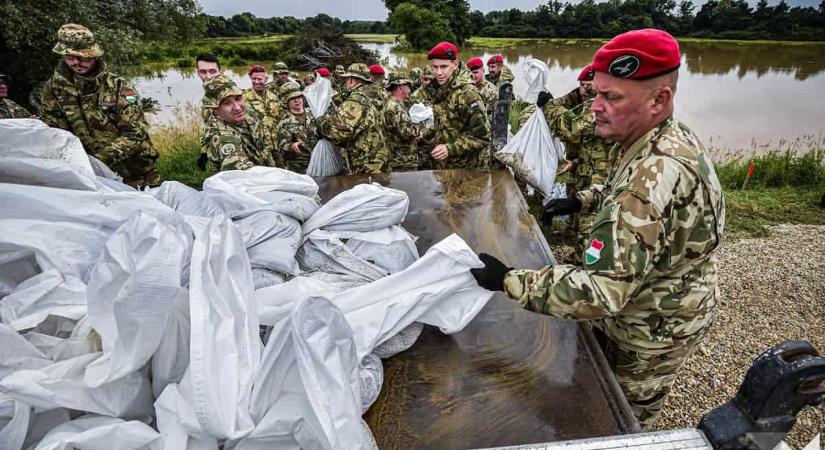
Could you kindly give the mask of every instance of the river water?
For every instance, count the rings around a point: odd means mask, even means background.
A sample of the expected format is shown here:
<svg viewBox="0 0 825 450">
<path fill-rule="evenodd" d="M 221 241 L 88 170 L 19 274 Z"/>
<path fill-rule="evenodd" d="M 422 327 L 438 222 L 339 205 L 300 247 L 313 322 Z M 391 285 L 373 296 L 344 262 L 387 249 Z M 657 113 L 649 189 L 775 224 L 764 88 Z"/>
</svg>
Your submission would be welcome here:
<svg viewBox="0 0 825 450">
<path fill-rule="evenodd" d="M 706 43 L 682 43 L 683 58 L 677 95 L 675 116 L 692 127 L 707 145 L 721 151 L 733 152 L 795 147 L 803 149 L 825 143 L 825 45 Z M 480 55 L 485 59 L 495 53 L 501 53 L 516 75 L 514 89 L 517 96 L 526 90 L 522 67 L 526 61 L 535 58 L 546 62 L 551 70 L 551 86 L 554 95 L 563 95 L 576 85 L 576 77 L 582 67 L 589 63 L 598 44 L 537 42 L 499 50 L 478 48 L 462 51 L 462 59 Z M 141 95 L 155 98 L 162 105 L 150 120 L 154 123 L 168 123 L 175 120 L 182 108 L 199 104 L 202 93 L 201 83 L 192 70 L 161 69 L 155 76 L 136 78 L 137 87 Z M 427 64 L 424 55 L 395 55 L 390 50 L 394 44 L 364 43 L 365 47 L 375 50 L 385 59 L 387 67 L 404 69 Z M 227 68 L 226 72 L 243 88 L 251 86 L 244 68 Z"/>
</svg>

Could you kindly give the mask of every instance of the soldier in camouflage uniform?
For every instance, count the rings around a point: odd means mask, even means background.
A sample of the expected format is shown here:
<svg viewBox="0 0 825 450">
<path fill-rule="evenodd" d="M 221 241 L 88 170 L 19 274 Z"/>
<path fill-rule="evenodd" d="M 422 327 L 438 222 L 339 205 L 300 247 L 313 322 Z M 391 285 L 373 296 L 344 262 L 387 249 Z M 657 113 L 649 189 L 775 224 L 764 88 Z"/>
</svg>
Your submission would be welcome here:
<svg viewBox="0 0 825 450">
<path fill-rule="evenodd" d="M 210 160 L 219 170 L 241 170 L 256 166 L 277 166 L 273 156 L 277 150 L 270 134 L 265 131 L 260 121 L 246 113 L 242 90 L 230 79 L 221 75 L 208 80 L 204 84 L 206 105 L 213 113 L 205 125 L 201 141 Z"/>
<path fill-rule="evenodd" d="M 65 24 L 58 30 L 58 41 L 52 51 L 62 57 L 53 74 L 43 88 L 41 103 L 41 119 L 50 126 L 68 130 L 80 139 L 87 153 L 94 156 L 123 177 L 124 182 L 135 187 L 154 186 L 161 184 L 156 162 L 158 155 L 149 138 L 148 128 L 137 92 L 129 81 L 107 70 L 105 64 L 99 59 L 103 52 L 95 41 L 93 34 L 88 28 L 75 24 Z"/>
<path fill-rule="evenodd" d="M 411 121 L 406 102 L 410 94 L 412 81 L 406 78 L 406 74 L 397 72 L 391 75 L 389 79 L 389 88 L 391 95 L 387 101 L 383 110 L 385 129 L 384 133 L 390 150 L 390 166 L 393 171 L 411 171 L 418 170 L 418 147 L 416 142 L 421 134 L 419 126 Z"/>
<path fill-rule="evenodd" d="M 373 65 L 369 67 L 371 83 L 363 87 L 363 93 L 372 100 L 374 105 L 378 111 L 382 111 L 386 102 L 390 96 L 386 89 L 385 80 L 385 73 L 383 68 L 379 65 Z"/>
<path fill-rule="evenodd" d="M 497 89 L 501 87 L 502 84 L 507 83 L 512 83 L 514 79 L 514 76 L 510 68 L 504 64 L 502 55 L 497 54 L 490 57 L 487 62 L 488 69 L 488 73 L 486 76 L 487 80 L 494 84 Z"/>
<path fill-rule="evenodd" d="M 281 88 L 281 97 L 285 100 L 286 108 L 278 125 L 278 148 L 286 164 L 287 169 L 299 173 L 306 173 L 309 164 L 311 153 L 318 141 L 315 119 L 310 110 L 305 107 L 303 94 L 298 84 L 290 82 L 284 84 Z"/>
<path fill-rule="evenodd" d="M 413 91 L 410 97 L 410 101 L 412 104 L 419 103 L 430 106 L 433 104 L 434 90 L 436 86 L 432 85 L 433 83 L 434 77 L 429 68 L 423 68 L 419 83 L 419 87 Z"/>
<path fill-rule="evenodd" d="M 611 170 L 605 184 L 577 194 L 575 199 L 550 200 L 543 213 L 547 215 L 566 214 L 582 208 L 598 210 L 591 233 L 591 244 L 582 256 L 585 266 L 559 265 L 538 270 L 512 270 L 490 255 L 481 255 L 486 268 L 472 271 L 482 286 L 504 291 L 527 310 L 569 319 L 588 320 L 603 333 L 605 354 L 636 417 L 645 428 L 651 428 L 681 367 L 706 334 L 713 321 L 718 300 L 716 267 L 713 255 L 722 237 L 725 215 L 724 199 L 713 165 L 693 131 L 671 117 L 680 57 L 677 41 L 663 31 L 647 29 L 629 32 L 615 37 L 597 52 L 594 61 L 596 98 L 591 108 L 596 117 L 596 133 L 617 143 L 621 159 Z"/>
<path fill-rule="evenodd" d="M 244 90 L 243 95 L 247 111 L 260 121 L 265 128 L 271 133 L 275 133 L 276 127 L 280 118 L 281 112 L 281 103 L 279 97 L 266 88 L 267 82 L 267 74 L 264 67 L 257 65 L 253 65 L 248 74 L 252 83 L 252 87 Z"/>
<path fill-rule="evenodd" d="M 200 54 L 196 56 L 196 74 L 202 82 L 224 73 L 219 62 L 218 58 L 210 54 Z M 212 110 L 206 106 L 206 100 L 202 97 L 200 114 L 201 116 L 201 131 L 203 125 L 208 121 L 212 114 Z M 208 155 L 203 150 L 196 163 L 199 169 L 203 172 L 207 170 Z M 206 149 L 204 142 L 200 142 L 201 149 Z"/>
<path fill-rule="evenodd" d="M 499 90 L 491 83 L 485 79 L 483 60 L 479 57 L 475 57 L 468 60 L 467 67 L 470 71 L 476 86 L 485 104 L 488 117 L 492 126 L 494 112 L 499 96 Z M 493 156 L 495 149 L 490 141 L 489 153 L 486 157 L 486 166 L 491 169 L 504 169 L 505 165 L 499 161 Z"/>
<path fill-rule="evenodd" d="M 278 97 L 281 86 L 285 83 L 289 81 L 290 73 L 288 67 L 285 63 L 281 62 L 276 62 L 273 66 L 272 72 L 273 74 L 273 80 L 267 83 L 267 89 L 271 91 L 274 96 Z"/>
<path fill-rule="evenodd" d="M 342 152 L 347 163 L 349 174 L 363 174 L 386 173 L 389 169 L 389 152 L 383 132 L 383 118 L 380 111 L 376 109 L 373 103 L 363 92 L 364 86 L 371 83 L 367 66 L 361 63 L 349 65 L 348 71 L 343 75 L 347 84 L 347 92 L 340 105 L 317 120 L 319 137 L 325 138 L 337 146 Z"/>
<path fill-rule="evenodd" d="M 435 167 L 440 169 L 455 168 L 483 168 L 486 164 L 491 138 L 491 127 L 484 103 L 469 73 L 458 58 L 458 49 L 453 43 L 443 42 L 434 47 L 428 54 L 435 76 L 435 82 L 427 88 L 433 90 L 433 108 L 435 123 L 432 133 L 435 146 L 429 155 L 435 162 Z"/>
<path fill-rule="evenodd" d="M 0 119 L 28 118 L 33 117 L 26 109 L 20 106 L 8 98 L 9 77 L 7 75 L 0 73 Z"/>
</svg>

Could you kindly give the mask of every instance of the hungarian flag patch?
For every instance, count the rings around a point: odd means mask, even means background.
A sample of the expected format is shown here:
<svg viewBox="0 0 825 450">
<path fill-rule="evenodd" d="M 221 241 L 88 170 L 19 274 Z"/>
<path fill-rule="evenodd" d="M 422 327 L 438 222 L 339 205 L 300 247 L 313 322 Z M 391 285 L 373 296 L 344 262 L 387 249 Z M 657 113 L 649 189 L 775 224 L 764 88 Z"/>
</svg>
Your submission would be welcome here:
<svg viewBox="0 0 825 450">
<path fill-rule="evenodd" d="M 135 103 L 137 101 L 137 97 L 135 93 L 130 90 L 128 90 L 124 92 L 124 96 L 127 102 L 131 103 Z"/>
<path fill-rule="evenodd" d="M 605 244 L 597 239 L 593 239 L 590 244 L 590 247 L 586 250 L 584 255 L 585 263 L 589 265 L 594 263 L 600 260 L 601 256 L 601 251 Z"/>
</svg>

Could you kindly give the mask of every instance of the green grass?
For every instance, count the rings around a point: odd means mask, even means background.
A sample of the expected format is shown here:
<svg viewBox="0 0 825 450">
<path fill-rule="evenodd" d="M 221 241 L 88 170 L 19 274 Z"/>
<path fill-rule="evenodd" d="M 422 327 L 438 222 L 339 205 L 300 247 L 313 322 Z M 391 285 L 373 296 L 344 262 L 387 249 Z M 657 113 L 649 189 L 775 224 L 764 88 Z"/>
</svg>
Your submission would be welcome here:
<svg viewBox="0 0 825 450">
<path fill-rule="evenodd" d="M 502 37 L 504 38 L 474 36 L 468 40 L 467 45 L 470 47 L 485 48 L 510 48 L 522 45 L 534 45 L 540 43 L 550 43 L 564 45 L 576 45 L 599 44 L 605 43 L 610 39 L 609 37 L 599 38 L 520 38 Z M 679 37 L 678 42 L 710 44 L 764 45 L 771 44 L 797 46 L 825 46 L 825 42 L 811 41 L 794 41 L 760 40 L 719 39 L 705 38 Z"/>
<path fill-rule="evenodd" d="M 357 42 L 385 43 L 395 43 L 398 36 L 397 34 L 348 34 L 344 35 L 352 39 Z"/>
<path fill-rule="evenodd" d="M 201 153 L 200 140 L 200 124 L 199 109 L 191 108 L 179 114 L 177 118 L 169 124 L 157 127 L 150 132 L 153 143 L 159 151 L 158 168 L 163 179 L 179 181 L 195 188 L 200 189 L 204 180 L 215 172 L 209 171 L 200 171 L 196 162 Z"/>
<path fill-rule="evenodd" d="M 825 189 L 825 183 L 815 188 L 807 189 L 793 187 L 771 188 L 761 188 L 744 190 L 729 190 L 725 192 L 727 204 L 726 217 L 726 235 L 733 238 L 742 237 L 755 237 L 766 236 L 768 232 L 766 226 L 786 223 L 797 224 L 808 224 L 825 225 L 825 209 L 818 206 Z"/>
</svg>

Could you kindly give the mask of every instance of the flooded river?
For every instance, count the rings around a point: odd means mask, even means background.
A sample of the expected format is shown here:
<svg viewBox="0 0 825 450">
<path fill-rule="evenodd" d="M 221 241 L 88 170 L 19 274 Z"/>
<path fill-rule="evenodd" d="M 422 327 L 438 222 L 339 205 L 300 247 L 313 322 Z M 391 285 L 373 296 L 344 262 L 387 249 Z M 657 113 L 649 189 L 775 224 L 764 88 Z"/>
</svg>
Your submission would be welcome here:
<svg viewBox="0 0 825 450">
<path fill-rule="evenodd" d="M 707 144 L 718 149 L 741 150 L 755 150 L 796 145 L 801 148 L 814 144 L 822 144 L 825 134 L 825 45 L 706 43 L 682 43 L 683 58 L 676 101 L 676 117 L 690 125 Z M 573 44 L 539 42 L 502 49 L 474 49 L 461 51 L 464 61 L 472 56 L 488 57 L 500 52 L 517 77 L 513 86 L 517 96 L 526 90 L 522 69 L 525 61 L 535 58 L 546 62 L 550 69 L 553 95 L 563 95 L 576 85 L 576 77 L 581 68 L 592 60 L 597 44 Z M 141 94 L 158 100 L 161 106 L 153 120 L 154 124 L 173 121 L 180 109 L 199 102 L 202 95 L 201 83 L 192 70 L 169 68 L 158 72 L 157 76 L 137 78 L 137 86 Z M 425 55 L 404 55 L 391 53 L 392 44 L 365 43 L 365 47 L 378 51 L 390 68 L 408 68 L 426 65 Z M 244 68 L 228 68 L 226 72 L 244 88 L 251 86 Z"/>
</svg>

